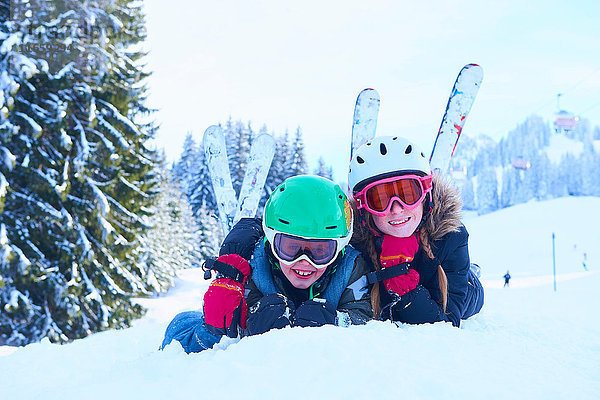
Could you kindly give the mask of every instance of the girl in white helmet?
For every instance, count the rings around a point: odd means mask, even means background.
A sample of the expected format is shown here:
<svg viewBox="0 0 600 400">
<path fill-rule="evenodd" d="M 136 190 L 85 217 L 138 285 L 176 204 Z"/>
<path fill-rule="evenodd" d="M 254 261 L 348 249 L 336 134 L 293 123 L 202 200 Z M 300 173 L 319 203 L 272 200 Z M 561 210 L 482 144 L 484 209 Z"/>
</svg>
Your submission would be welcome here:
<svg viewBox="0 0 600 400">
<path fill-rule="evenodd" d="M 358 215 L 353 244 L 368 255 L 376 269 L 369 277 L 369 282 L 374 284 L 371 295 L 374 317 L 413 324 L 449 321 L 455 326 L 459 326 L 461 321 L 479 312 L 483 304 L 483 289 L 476 275 L 471 271 L 468 249 L 468 232 L 460 220 L 461 205 L 460 194 L 437 174 L 433 175 L 425 154 L 413 143 L 401 137 L 388 136 L 375 138 L 358 149 L 351 160 L 348 182 L 356 203 Z"/>
</svg>

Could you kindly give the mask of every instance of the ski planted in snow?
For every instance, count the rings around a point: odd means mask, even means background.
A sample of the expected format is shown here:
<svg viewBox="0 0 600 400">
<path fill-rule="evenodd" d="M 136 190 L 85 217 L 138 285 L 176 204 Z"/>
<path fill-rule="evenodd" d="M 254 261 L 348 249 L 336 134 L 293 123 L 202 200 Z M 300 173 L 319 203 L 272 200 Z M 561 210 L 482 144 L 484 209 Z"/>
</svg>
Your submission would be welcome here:
<svg viewBox="0 0 600 400">
<path fill-rule="evenodd" d="M 275 142 L 272 136 L 268 134 L 261 134 L 254 139 L 252 143 L 249 158 L 247 162 L 246 170 L 237 205 L 237 209 L 234 220 L 234 224 L 242 218 L 248 217 L 251 218 L 255 216 L 267 176 L 274 156 L 275 148 Z"/>
<path fill-rule="evenodd" d="M 213 125 L 206 129 L 203 139 L 203 144 L 205 155 L 218 208 L 219 218 L 223 228 L 224 234 L 228 233 L 233 224 L 234 219 L 237 207 L 236 195 L 234 190 L 232 184 L 227 155 L 225 138 L 221 127 Z"/>
<path fill-rule="evenodd" d="M 207 163 L 219 213 L 219 218 L 226 235 L 236 222 L 245 217 L 254 217 L 256 213 L 264 185 L 273 159 L 275 148 L 275 142 L 272 136 L 267 134 L 261 134 L 254 139 L 252 144 L 245 174 L 238 201 L 232 183 L 227 155 L 225 136 L 221 127 L 214 125 L 206 129 L 203 140 L 203 144 Z"/>
<path fill-rule="evenodd" d="M 354 110 L 352 129 L 351 145 L 350 160 L 357 148 L 375 137 L 376 131 L 377 121 L 380 104 L 380 97 L 377 90 L 368 88 L 361 91 L 357 98 Z"/>
<path fill-rule="evenodd" d="M 449 98 L 445 112 L 432 151 L 430 158 L 430 164 L 433 171 L 446 172 L 449 166 L 451 158 L 454 153 L 456 146 L 462 132 L 463 127 L 477 94 L 483 78 L 483 70 L 478 64 L 468 64 L 461 69 L 456 80 Z"/>
</svg>

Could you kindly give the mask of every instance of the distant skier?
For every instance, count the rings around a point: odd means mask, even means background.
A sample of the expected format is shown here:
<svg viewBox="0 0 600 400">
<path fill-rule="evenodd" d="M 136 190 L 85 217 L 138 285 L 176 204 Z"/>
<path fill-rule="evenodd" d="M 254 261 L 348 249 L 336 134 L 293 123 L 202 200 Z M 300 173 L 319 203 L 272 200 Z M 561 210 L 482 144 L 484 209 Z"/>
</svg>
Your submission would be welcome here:
<svg viewBox="0 0 600 400">
<path fill-rule="evenodd" d="M 167 327 L 161 349 L 175 339 L 180 342 L 186 353 L 197 352 L 212 348 L 225 335 L 233 337 L 261 334 L 270 330 L 287 327 L 314 327 L 328 324 L 345 326 L 353 324 L 363 324 L 371 319 L 372 311 L 369 286 L 363 276 L 369 272 L 369 266 L 359 253 L 348 245 L 354 228 L 351 207 L 343 190 L 336 183 L 324 178 L 306 175 L 289 178 L 273 191 L 265 207 L 262 227 L 259 219 L 243 218 L 234 227 L 221 247 L 220 256 L 210 267 L 218 272 L 217 279 L 213 280 L 204 296 L 203 311 L 189 311 L 178 314 Z M 254 245 L 264 232 L 266 237 Z"/>
<path fill-rule="evenodd" d="M 507 270 L 506 274 L 504 276 L 505 281 L 504 286 L 504 287 L 508 287 L 509 286 L 509 282 L 511 278 L 511 276 L 508 270 Z"/>
<path fill-rule="evenodd" d="M 584 252 L 583 255 L 582 265 L 585 271 L 589 270 L 587 268 L 587 253 Z"/>
</svg>

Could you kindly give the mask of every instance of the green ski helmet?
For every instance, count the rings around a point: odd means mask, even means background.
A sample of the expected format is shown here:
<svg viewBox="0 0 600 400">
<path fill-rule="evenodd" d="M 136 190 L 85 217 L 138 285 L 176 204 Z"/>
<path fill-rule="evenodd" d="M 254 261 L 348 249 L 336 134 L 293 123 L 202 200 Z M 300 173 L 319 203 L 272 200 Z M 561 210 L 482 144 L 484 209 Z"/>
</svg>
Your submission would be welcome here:
<svg viewBox="0 0 600 400">
<path fill-rule="evenodd" d="M 264 209 L 263 228 L 266 236 L 271 243 L 276 233 L 283 233 L 308 239 L 334 239 L 337 243 L 337 253 L 341 252 L 351 239 L 353 228 L 353 219 L 351 207 L 347 197 L 341 187 L 330 180 L 319 176 L 311 175 L 301 175 L 289 178 L 275 189 L 268 200 Z"/>
</svg>

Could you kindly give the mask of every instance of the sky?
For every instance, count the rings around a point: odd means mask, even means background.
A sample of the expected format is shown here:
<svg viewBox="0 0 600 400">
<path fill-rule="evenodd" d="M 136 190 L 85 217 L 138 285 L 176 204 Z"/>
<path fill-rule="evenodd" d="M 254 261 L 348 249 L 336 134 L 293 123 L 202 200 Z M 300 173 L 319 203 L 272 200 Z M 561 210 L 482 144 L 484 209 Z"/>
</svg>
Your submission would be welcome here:
<svg viewBox="0 0 600 400">
<path fill-rule="evenodd" d="M 156 140 L 171 162 L 179 157 L 187 131 L 199 142 L 207 126 L 229 119 L 250 121 L 256 130 L 265 125 L 276 135 L 302 127 L 309 164 L 312 170 L 321 155 L 334 169 L 336 180 L 345 181 L 347 171 L 353 110 L 357 94 L 366 87 L 377 88 L 381 98 L 377 135 L 401 135 L 415 141 L 428 152 L 432 147 L 453 83 L 461 67 L 469 63 L 479 63 L 484 69 L 483 84 L 463 130 L 464 135 L 474 136 L 484 133 L 498 140 L 534 112 L 551 121 L 557 108 L 557 94 L 562 93 L 560 107 L 589 119 L 593 125 L 600 125 L 600 23 L 600 2 L 592 0 L 559 1 L 553 0 L 425 1 L 312 1 L 204 1 L 179 0 L 176 7 L 163 0 L 146 0 L 148 39 L 148 69 L 154 72 L 149 79 L 149 105 L 158 109 L 154 117 L 161 127 Z"/>
</svg>

